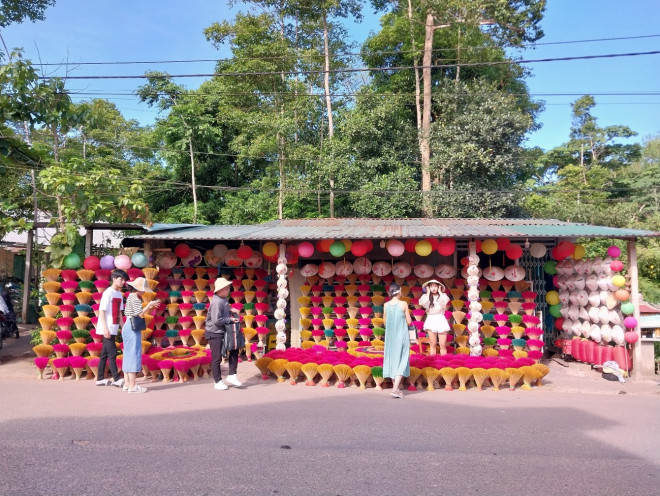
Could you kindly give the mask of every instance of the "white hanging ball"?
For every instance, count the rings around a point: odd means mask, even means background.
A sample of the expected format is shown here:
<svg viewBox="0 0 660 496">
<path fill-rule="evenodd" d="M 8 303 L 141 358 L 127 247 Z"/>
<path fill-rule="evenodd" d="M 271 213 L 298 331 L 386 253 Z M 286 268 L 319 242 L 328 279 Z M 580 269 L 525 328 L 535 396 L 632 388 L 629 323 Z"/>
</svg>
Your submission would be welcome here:
<svg viewBox="0 0 660 496">
<path fill-rule="evenodd" d="M 471 312 L 479 312 L 482 310 L 482 306 L 480 302 L 478 301 L 473 301 L 471 302 L 470 303 L 469 308 Z"/>
<path fill-rule="evenodd" d="M 467 278 L 467 285 L 470 287 L 477 287 L 479 283 L 479 277 L 475 275 L 472 275 Z"/>
<path fill-rule="evenodd" d="M 479 328 L 479 324 L 476 322 L 469 321 L 467 327 L 469 331 L 469 332 L 474 333 L 478 332 Z"/>
<path fill-rule="evenodd" d="M 469 339 L 468 343 L 469 341 L 470 346 L 474 346 L 480 344 L 480 339 L 478 333 L 473 333 L 475 334 L 470 335 Z"/>
<path fill-rule="evenodd" d="M 286 274 L 287 270 L 288 270 L 286 264 L 282 263 L 281 263 L 276 266 L 276 271 L 279 275 L 283 275 Z"/>
<path fill-rule="evenodd" d="M 278 291 L 278 297 L 284 299 L 288 298 L 289 294 L 289 292 L 287 289 L 281 288 Z"/>
<path fill-rule="evenodd" d="M 274 311 L 274 317 L 277 319 L 284 319 L 286 315 L 284 309 L 279 308 Z"/>
<path fill-rule="evenodd" d="M 282 320 L 277 320 L 275 324 L 275 328 L 278 332 L 282 332 L 285 330 L 286 326 L 285 322 Z"/>
<path fill-rule="evenodd" d="M 471 356 L 480 356 L 482 353 L 482 346 L 479 344 L 472 347 L 470 353 Z"/>
</svg>

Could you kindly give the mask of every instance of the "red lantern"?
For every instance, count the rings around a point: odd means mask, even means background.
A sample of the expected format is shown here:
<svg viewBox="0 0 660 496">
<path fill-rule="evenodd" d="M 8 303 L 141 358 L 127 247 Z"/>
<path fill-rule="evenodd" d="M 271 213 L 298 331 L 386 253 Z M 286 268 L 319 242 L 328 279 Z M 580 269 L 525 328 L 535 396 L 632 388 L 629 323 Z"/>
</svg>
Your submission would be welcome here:
<svg viewBox="0 0 660 496">
<path fill-rule="evenodd" d="M 481 240 L 476 240 L 475 245 L 476 243 L 476 253 L 480 253 L 482 249 L 481 246 Z"/>
<path fill-rule="evenodd" d="M 555 328 L 561 331 L 562 329 L 563 331 L 563 326 L 565 319 L 562 317 L 555 319 Z"/>
<path fill-rule="evenodd" d="M 438 239 L 434 238 L 425 238 L 425 240 L 431 244 L 431 247 L 432 251 L 435 250 L 437 250 L 439 243 Z"/>
<path fill-rule="evenodd" d="M 410 253 L 415 253 L 415 247 L 417 242 L 418 241 L 414 239 L 410 239 L 406 241 L 405 240 L 404 246 L 406 251 Z"/>
<path fill-rule="evenodd" d="M 367 239 L 363 241 L 366 244 L 367 248 L 367 252 L 369 252 L 373 250 L 373 241 L 369 239 Z"/>
<path fill-rule="evenodd" d="M 298 248 L 297 245 L 289 245 L 288 247 L 287 245 L 286 253 L 287 263 L 292 264 L 296 264 L 298 261 L 299 256 L 298 252 Z"/>
<path fill-rule="evenodd" d="M 498 250 L 502 251 L 506 251 L 509 247 L 511 244 L 511 242 L 509 238 L 503 238 L 499 237 L 501 238 L 496 238 L 496 242 L 498 247 Z M 508 257 L 511 258 L 513 257 Z"/>
<path fill-rule="evenodd" d="M 88 270 L 98 270 L 100 267 L 100 261 L 98 257 L 94 256 L 90 256 L 86 257 L 83 263 L 83 267 Z"/>
<path fill-rule="evenodd" d="M 505 253 L 507 257 L 513 260 L 517 260 L 518 259 L 522 256 L 523 252 L 523 251 L 522 247 L 516 244 L 511 244 L 506 248 Z"/>
<path fill-rule="evenodd" d="M 438 242 L 437 249 L 440 255 L 446 256 L 450 256 L 454 253 L 456 246 L 456 241 L 452 238 L 444 238 Z"/>
<path fill-rule="evenodd" d="M 237 254 L 240 259 L 245 260 L 249 259 L 252 256 L 253 252 L 252 248 L 246 245 L 241 245 L 237 250 Z"/>
<path fill-rule="evenodd" d="M 560 242 L 557 246 L 557 251 L 560 256 L 563 259 L 573 255 L 575 251 L 575 245 L 569 241 L 564 240 Z"/>
<path fill-rule="evenodd" d="M 176 246 L 174 250 L 175 255 L 180 258 L 184 258 L 188 256 L 190 253 L 190 248 L 187 244 L 182 243 L 177 245 Z"/>
<path fill-rule="evenodd" d="M 360 257 L 365 255 L 368 251 L 368 246 L 364 241 L 360 240 L 353 242 L 351 248 L 351 253 L 357 257 Z"/>
<path fill-rule="evenodd" d="M 323 239 L 325 240 L 320 240 L 316 242 L 316 249 L 320 252 L 324 253 L 328 253 L 330 248 L 330 247 L 334 241 L 335 240 L 327 239 Z"/>
</svg>

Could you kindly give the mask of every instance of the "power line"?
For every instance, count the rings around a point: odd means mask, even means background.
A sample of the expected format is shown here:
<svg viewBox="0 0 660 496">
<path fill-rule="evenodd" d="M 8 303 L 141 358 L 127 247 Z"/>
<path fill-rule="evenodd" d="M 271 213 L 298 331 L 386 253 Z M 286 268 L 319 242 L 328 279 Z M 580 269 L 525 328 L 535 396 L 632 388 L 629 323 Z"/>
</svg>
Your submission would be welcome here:
<svg viewBox="0 0 660 496">
<path fill-rule="evenodd" d="M 95 65 L 129 65 L 162 64 L 201 63 L 212 62 L 216 63 L 249 60 L 273 60 L 290 59 L 294 57 L 307 58 L 325 58 L 323 53 L 314 54 L 302 52 L 298 54 L 261 57 L 235 57 L 211 59 L 184 59 L 137 61 L 104 61 L 80 62 L 69 64 L 74 66 Z M 637 36 L 602 38 L 535 43 L 522 45 L 515 48 L 532 48 L 540 46 L 547 46 L 599 42 L 644 39 L 660 37 L 660 33 L 650 35 L 641 35 Z M 412 53 L 419 53 L 424 50 L 375 51 L 351 52 L 334 52 L 329 55 L 332 57 L 343 57 L 383 55 L 394 55 Z M 470 50 L 475 49 L 482 50 L 499 48 L 490 46 L 461 46 L 459 50 Z M 458 48 L 432 48 L 432 53 L 449 51 L 454 52 Z M 62 63 L 39 63 L 40 66 L 62 66 Z"/>
<path fill-rule="evenodd" d="M 157 79 L 215 77 L 273 76 L 280 77 L 284 75 L 292 76 L 299 75 L 335 74 L 369 72 L 380 72 L 397 71 L 414 69 L 416 66 L 391 66 L 385 67 L 351 68 L 324 70 L 294 70 L 251 72 L 234 72 L 163 75 L 117 75 L 95 76 L 68 76 L 61 78 L 50 76 L 40 76 L 39 79 L 44 80 L 58 79 L 79 80 L 139 79 L 153 78 Z M 621 53 L 611 54 L 589 55 L 533 59 L 509 60 L 481 62 L 468 62 L 457 64 L 435 64 L 428 66 L 417 66 L 418 69 L 430 68 L 435 69 L 441 69 L 459 67 L 494 66 L 503 65 L 526 64 L 551 62 L 600 59 L 655 55 L 660 54 L 660 50 L 654 51 Z"/>
</svg>

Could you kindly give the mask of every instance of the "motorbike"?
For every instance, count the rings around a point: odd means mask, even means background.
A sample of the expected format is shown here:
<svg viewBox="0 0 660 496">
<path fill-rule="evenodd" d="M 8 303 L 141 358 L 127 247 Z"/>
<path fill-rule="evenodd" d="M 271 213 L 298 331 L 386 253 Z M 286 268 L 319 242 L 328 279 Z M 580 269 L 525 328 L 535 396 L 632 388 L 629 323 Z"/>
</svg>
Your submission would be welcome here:
<svg viewBox="0 0 660 496">
<path fill-rule="evenodd" d="M 11 337 L 20 338 L 18 324 L 13 304 L 14 288 L 10 283 L 4 287 L 0 293 L 0 321 L 0 349 L 2 349 L 4 339 Z"/>
</svg>

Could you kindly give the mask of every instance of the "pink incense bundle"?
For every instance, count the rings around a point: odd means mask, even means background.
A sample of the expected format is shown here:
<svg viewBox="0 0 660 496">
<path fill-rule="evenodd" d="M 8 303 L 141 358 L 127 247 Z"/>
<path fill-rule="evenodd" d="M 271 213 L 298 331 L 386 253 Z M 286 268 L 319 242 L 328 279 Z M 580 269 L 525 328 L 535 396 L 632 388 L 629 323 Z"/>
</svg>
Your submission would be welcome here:
<svg viewBox="0 0 660 496">
<path fill-rule="evenodd" d="M 59 380 L 64 380 L 64 376 L 68 370 L 69 364 L 69 359 L 65 357 L 57 358 L 53 359 L 53 366 L 58 371 Z"/>
<path fill-rule="evenodd" d="M 87 359 L 81 356 L 73 356 L 69 358 L 69 366 L 73 369 L 75 376 L 76 381 L 81 379 L 82 372 L 85 368 L 87 364 Z"/>
<path fill-rule="evenodd" d="M 66 357 L 68 355 L 69 351 L 69 346 L 66 344 L 57 344 L 53 345 L 53 350 L 56 354 L 58 358 Z"/>
<path fill-rule="evenodd" d="M 162 360 L 158 361 L 158 367 L 160 368 L 161 372 L 163 375 L 163 382 L 170 382 L 170 373 L 174 365 L 173 361 L 168 359 L 164 360 Z"/>
<path fill-rule="evenodd" d="M 34 360 L 35 366 L 37 367 L 38 371 L 38 379 L 43 380 L 43 373 L 49 362 L 49 358 L 47 357 L 36 357 Z"/>
<path fill-rule="evenodd" d="M 61 271 L 60 275 L 64 282 L 65 281 L 74 281 L 78 279 L 78 275 L 76 270 L 70 269 L 66 269 Z"/>
<path fill-rule="evenodd" d="M 190 364 L 189 360 L 182 359 L 173 361 L 173 366 L 177 373 L 178 377 L 181 382 L 187 382 L 188 378 L 187 373 L 190 368 Z"/>
</svg>

